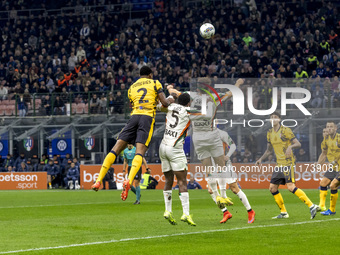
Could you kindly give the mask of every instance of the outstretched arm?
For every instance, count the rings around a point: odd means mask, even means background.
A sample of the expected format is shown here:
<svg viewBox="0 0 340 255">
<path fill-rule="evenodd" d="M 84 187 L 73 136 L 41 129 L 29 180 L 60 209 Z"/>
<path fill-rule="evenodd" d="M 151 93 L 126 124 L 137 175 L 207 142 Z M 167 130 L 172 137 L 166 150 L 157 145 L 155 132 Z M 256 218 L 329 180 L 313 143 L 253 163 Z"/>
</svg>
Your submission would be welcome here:
<svg viewBox="0 0 340 255">
<path fill-rule="evenodd" d="M 170 97 L 166 98 L 164 92 L 162 92 L 158 94 L 158 97 L 160 101 L 164 107 L 168 107 L 170 104 L 174 102 L 174 98 L 172 97 Z"/>
<path fill-rule="evenodd" d="M 237 80 L 235 84 L 235 86 L 239 88 L 244 82 L 244 79 L 241 79 L 241 78 Z M 232 92 L 230 91 L 229 91 L 222 97 L 231 97 L 232 96 Z"/>
</svg>

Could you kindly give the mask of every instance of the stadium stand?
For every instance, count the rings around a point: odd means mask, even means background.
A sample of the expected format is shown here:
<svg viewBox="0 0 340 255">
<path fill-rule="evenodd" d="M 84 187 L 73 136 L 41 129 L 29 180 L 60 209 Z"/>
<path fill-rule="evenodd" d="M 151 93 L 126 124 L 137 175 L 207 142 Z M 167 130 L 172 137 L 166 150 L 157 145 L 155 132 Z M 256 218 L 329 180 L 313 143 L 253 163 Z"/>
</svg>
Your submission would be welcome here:
<svg viewBox="0 0 340 255">
<path fill-rule="evenodd" d="M 298 79 L 299 86 L 309 89 L 312 93 L 311 107 L 326 108 L 336 108 L 340 106 L 340 83 L 338 79 L 340 72 L 340 26 L 339 3 L 335 1 L 256 1 L 256 5 L 233 5 L 228 1 L 212 1 L 205 3 L 201 1 L 183 1 L 183 5 L 176 6 L 174 1 L 112 1 L 108 0 L 96 1 L 92 0 L 64 1 L 1 1 L 0 24 L 1 31 L 0 84 L 0 117 L 19 116 L 19 96 L 24 93 L 24 116 L 105 114 L 114 115 L 127 114 L 129 110 L 126 93 L 131 83 L 138 78 L 138 71 L 141 66 L 148 65 L 154 69 L 154 78 L 160 80 L 162 84 L 174 84 L 176 88 L 182 91 L 189 89 L 190 79 L 204 76 L 235 79 L 245 77 L 259 78 L 260 82 L 255 84 L 254 89 L 258 109 L 267 109 L 268 103 L 262 100 L 276 81 L 282 78 Z M 214 24 L 216 31 L 215 37 L 209 41 L 199 37 L 198 28 L 206 20 Z M 91 101 L 94 93 L 98 96 L 100 108 L 93 112 L 91 108 Z M 54 111 L 57 96 L 65 103 L 65 111 Z M 236 161 L 243 162 L 245 157 L 250 161 L 257 159 L 254 150 L 251 157 L 235 155 Z M 318 78 L 326 78 L 319 89 L 313 85 Z M 158 161 L 158 156 L 155 151 L 148 154 L 150 161 Z M 266 78 L 275 81 L 267 84 Z M 323 96 L 319 97 L 320 93 L 315 90 L 321 90 Z"/>
</svg>

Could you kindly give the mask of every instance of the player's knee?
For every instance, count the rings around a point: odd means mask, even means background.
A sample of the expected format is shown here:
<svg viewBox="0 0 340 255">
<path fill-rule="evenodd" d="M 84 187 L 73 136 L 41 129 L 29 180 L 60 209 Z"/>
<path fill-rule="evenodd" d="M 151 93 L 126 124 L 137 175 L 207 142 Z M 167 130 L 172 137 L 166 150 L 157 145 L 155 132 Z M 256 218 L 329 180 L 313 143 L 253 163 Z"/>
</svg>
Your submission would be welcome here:
<svg viewBox="0 0 340 255">
<path fill-rule="evenodd" d="M 287 187 L 290 192 L 293 192 L 294 191 L 296 187 L 294 186 L 289 186 Z"/>
<path fill-rule="evenodd" d="M 333 190 L 337 190 L 338 186 L 334 183 L 331 183 L 330 185 L 330 189 Z"/>
<path fill-rule="evenodd" d="M 273 193 L 277 192 L 278 188 L 277 190 L 277 187 L 274 187 L 270 186 L 269 189 L 270 192 Z"/>
<path fill-rule="evenodd" d="M 230 187 L 231 191 L 235 194 L 237 194 L 239 191 L 239 187 L 236 185 L 238 184 L 231 186 Z"/>
</svg>

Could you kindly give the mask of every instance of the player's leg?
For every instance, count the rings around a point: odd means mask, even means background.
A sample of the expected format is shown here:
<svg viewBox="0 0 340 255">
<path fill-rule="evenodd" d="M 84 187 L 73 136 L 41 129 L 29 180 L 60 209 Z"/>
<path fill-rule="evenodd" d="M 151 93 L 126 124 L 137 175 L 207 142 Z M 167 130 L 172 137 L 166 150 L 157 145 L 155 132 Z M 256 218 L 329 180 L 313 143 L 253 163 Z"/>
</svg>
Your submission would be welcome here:
<svg viewBox="0 0 340 255">
<path fill-rule="evenodd" d="M 331 180 L 324 176 L 320 182 L 320 198 L 319 207 L 321 211 L 326 211 L 326 207 L 325 204 L 328 191 L 327 192 L 327 187 L 331 182 Z"/>
<path fill-rule="evenodd" d="M 338 197 L 338 188 L 340 184 L 340 178 L 338 177 L 339 178 L 334 178 L 330 185 L 331 190 L 330 207 L 328 210 L 321 213 L 323 215 L 329 216 L 330 215 L 334 215 L 336 212 L 336 205 Z"/>
<path fill-rule="evenodd" d="M 318 206 L 314 205 L 312 202 L 302 189 L 297 188 L 293 182 L 289 182 L 291 183 L 287 183 L 287 187 L 289 191 L 293 193 L 295 195 L 303 202 L 309 207 L 311 215 L 311 219 L 313 219 L 316 215 L 317 209 L 318 211 Z"/>
<path fill-rule="evenodd" d="M 190 215 L 189 207 L 190 209 L 189 200 L 189 194 L 187 188 L 187 181 L 186 179 L 187 175 L 187 171 L 185 170 L 183 171 L 174 171 L 174 173 L 176 176 L 179 187 L 179 196 L 181 201 L 183 212 L 183 214 L 181 218 L 181 221 L 187 222 L 188 224 L 192 226 L 196 226 Z"/>
<path fill-rule="evenodd" d="M 136 131 L 136 153 L 132 162 L 131 170 L 128 177 L 129 181 L 130 186 L 131 185 L 134 179 L 134 178 L 141 167 L 142 166 L 143 158 L 147 150 L 153 134 L 154 128 L 155 119 L 149 116 L 144 115 L 140 115 L 139 117 L 138 124 L 138 128 Z"/>
<path fill-rule="evenodd" d="M 169 221 L 170 224 L 174 225 L 178 224 L 177 223 L 173 216 L 172 211 L 172 189 L 174 178 L 174 174 L 172 170 L 171 170 L 164 172 L 165 180 L 165 184 L 164 188 L 163 193 L 164 198 L 165 206 L 164 218 Z"/>
<path fill-rule="evenodd" d="M 233 193 L 237 195 L 245 207 L 248 213 L 248 223 L 253 223 L 255 219 L 255 211 L 253 210 L 252 209 L 250 204 L 246 195 L 239 187 L 237 181 L 230 183 L 228 183 L 230 188 Z"/>
<path fill-rule="evenodd" d="M 163 216 L 170 224 L 175 225 L 177 224 L 176 221 L 173 216 L 172 211 L 172 190 L 174 178 L 174 174 L 172 170 L 171 169 L 170 163 L 167 155 L 169 152 L 170 148 L 169 148 L 161 142 L 159 149 L 159 155 L 161 162 L 162 171 L 165 177 L 165 184 L 163 192 L 165 207 L 165 211 Z"/>
<path fill-rule="evenodd" d="M 107 173 L 109 169 L 116 159 L 117 157 L 121 152 L 121 151 L 125 149 L 128 143 L 126 141 L 119 139 L 116 143 L 112 149 L 107 155 L 104 160 L 104 161 L 100 170 L 100 172 L 95 184 L 91 187 L 93 190 L 98 191 L 99 188 L 103 179 Z"/>
<path fill-rule="evenodd" d="M 275 200 L 275 201 L 279 208 L 281 213 L 277 216 L 272 218 L 288 218 L 289 216 L 285 207 L 283 198 L 281 194 L 278 189 L 279 185 L 279 180 L 278 180 L 272 176 L 271 182 L 269 188 L 269 190 L 273 196 Z"/>
<path fill-rule="evenodd" d="M 215 203 L 216 203 L 216 197 L 220 195 L 218 191 L 217 186 L 216 178 L 212 178 L 210 177 L 211 173 L 210 168 L 213 166 L 212 162 L 211 157 L 206 157 L 208 158 L 201 159 L 201 162 L 204 167 L 204 169 L 206 172 L 208 176 L 207 178 L 207 182 L 208 184 L 210 189 L 208 190 L 211 196 Z"/>
<path fill-rule="evenodd" d="M 133 204 L 140 204 L 141 191 L 140 187 L 141 173 L 141 168 L 140 170 L 135 177 L 134 182 L 133 181 L 134 186 L 136 189 L 136 202 Z"/>
</svg>

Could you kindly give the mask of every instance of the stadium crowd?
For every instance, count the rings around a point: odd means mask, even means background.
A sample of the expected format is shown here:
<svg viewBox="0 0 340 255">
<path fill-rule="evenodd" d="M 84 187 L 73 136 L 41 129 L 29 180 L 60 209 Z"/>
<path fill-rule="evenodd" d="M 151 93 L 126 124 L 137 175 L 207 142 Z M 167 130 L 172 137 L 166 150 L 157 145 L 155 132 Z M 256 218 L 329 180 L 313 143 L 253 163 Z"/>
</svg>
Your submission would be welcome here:
<svg viewBox="0 0 340 255">
<path fill-rule="evenodd" d="M 129 24 L 122 10 L 103 10 L 99 12 L 84 13 L 77 11 L 90 4 L 109 4 L 113 1 L 61 1 L 57 7 L 75 4 L 74 13 L 63 13 L 59 16 L 48 16 L 41 14 L 34 16 L 19 16 L 17 10 L 30 9 L 29 1 L 4 1 L 0 2 L 2 9 L 10 11 L 9 20 L 1 19 L 0 99 L 16 99 L 20 116 L 25 116 L 34 99 L 38 99 L 37 107 L 41 114 L 65 114 L 65 103 L 71 103 L 89 109 L 91 113 L 123 113 L 127 88 L 138 76 L 138 71 L 141 66 L 148 65 L 154 68 L 154 78 L 164 83 L 174 84 L 179 90 L 188 90 L 191 78 L 205 76 L 235 79 L 240 77 L 259 78 L 255 85 L 254 100 L 259 108 L 265 108 L 272 87 L 282 85 L 282 78 L 290 78 L 295 85 L 308 88 L 312 93 L 311 107 L 340 107 L 339 74 L 340 74 L 339 49 L 340 18 L 336 7 L 330 2 L 302 1 L 280 2 L 246 1 L 241 5 L 232 6 L 228 3 L 222 6 L 204 5 L 199 8 L 182 6 L 176 9 L 165 2 L 165 8 L 155 8 L 148 10 L 140 23 L 135 21 Z M 198 35 L 199 25 L 206 21 L 215 25 L 216 33 L 213 39 L 205 40 Z M 36 7 L 53 8 L 42 1 L 42 5 Z"/>
</svg>

